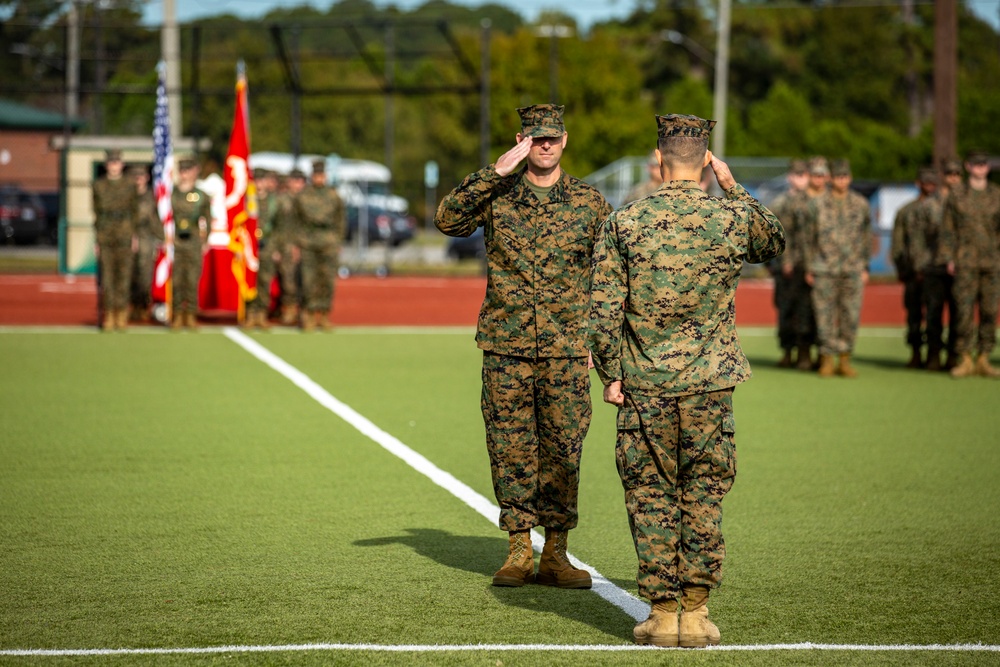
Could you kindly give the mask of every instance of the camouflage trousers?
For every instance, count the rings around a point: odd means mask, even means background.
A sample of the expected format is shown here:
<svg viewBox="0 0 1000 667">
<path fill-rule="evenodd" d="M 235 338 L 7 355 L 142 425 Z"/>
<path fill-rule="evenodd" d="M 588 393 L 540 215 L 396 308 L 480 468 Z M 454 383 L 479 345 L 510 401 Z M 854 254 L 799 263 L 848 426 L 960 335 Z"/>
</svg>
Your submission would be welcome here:
<svg viewBox="0 0 1000 667">
<path fill-rule="evenodd" d="M 318 239 L 305 242 L 301 248 L 302 298 L 302 308 L 307 311 L 327 313 L 331 310 L 338 265 L 338 247 L 331 232 L 327 240 L 325 231 Z"/>
<path fill-rule="evenodd" d="M 485 352 L 483 360 L 481 404 L 495 495 L 500 509 L 499 527 L 506 531 L 520 531 L 539 526 L 560 530 L 570 530 L 578 524 L 577 502 L 582 445 L 591 421 L 590 380 L 587 358 L 549 358 L 529 359 Z"/>
<path fill-rule="evenodd" d="M 172 299 L 172 310 L 173 314 L 187 313 L 196 314 L 198 310 L 198 292 L 203 260 L 200 241 L 196 238 L 192 240 L 175 240 L 171 281 Z"/>
<path fill-rule="evenodd" d="M 100 246 L 99 252 L 102 304 L 104 311 L 127 309 L 129 303 L 131 275 L 132 267 L 132 253 L 130 243 L 114 243 Z"/>
<path fill-rule="evenodd" d="M 736 453 L 731 389 L 679 397 L 651 397 L 628 394 L 624 405 L 619 408 L 616 454 L 618 471 L 625 491 L 625 502 L 638 561 L 637 581 L 640 595 L 647 599 L 678 598 L 684 585 L 718 586 L 721 580 L 721 568 L 725 555 L 725 545 L 721 530 L 723 498 L 733 485 L 736 473 Z"/>
<path fill-rule="evenodd" d="M 812 290 L 812 297 L 815 313 L 820 354 L 833 355 L 852 352 L 854 346 L 859 324 L 863 293 L 863 285 L 860 272 L 843 274 L 815 274 Z"/>
<path fill-rule="evenodd" d="M 923 325 L 924 321 L 924 284 L 922 280 L 911 279 L 904 281 L 903 302 L 906 313 L 906 339 L 907 345 L 917 348 L 922 346 L 924 339 Z"/>
<path fill-rule="evenodd" d="M 988 354 L 994 348 L 996 341 L 996 323 L 1000 301 L 1000 271 L 971 269 L 964 269 L 957 267 L 954 275 L 953 292 L 956 305 L 956 350 L 957 354 L 978 352 Z M 978 305 L 979 316 L 978 329 L 975 325 L 975 310 Z"/>
<path fill-rule="evenodd" d="M 259 265 L 256 278 L 256 296 L 247 304 L 248 310 L 260 311 L 267 314 L 270 308 L 271 294 L 271 285 L 275 275 L 275 262 L 273 258 L 273 251 L 268 244 L 259 249 Z"/>
<path fill-rule="evenodd" d="M 131 282 L 131 304 L 138 309 L 148 308 L 151 303 L 151 293 L 153 278 L 154 263 L 157 255 L 158 239 L 139 236 L 137 250 L 133 257 L 133 268 Z"/>
<path fill-rule="evenodd" d="M 926 316 L 926 337 L 929 350 L 937 350 L 946 349 L 948 353 L 954 353 L 956 339 L 955 330 L 956 308 L 953 296 L 953 279 L 942 266 L 939 270 L 925 272 L 923 291 L 924 305 Z M 944 312 L 946 305 L 948 310 L 949 328 L 947 344 L 943 346 L 944 340 Z"/>
<path fill-rule="evenodd" d="M 796 267 L 791 276 L 786 277 L 778 271 L 775 276 L 774 302 L 778 315 L 778 335 L 780 347 L 786 351 L 796 347 L 806 347 L 814 343 L 816 334 L 816 326 L 811 297 L 811 287 L 805 282 L 804 271 Z"/>
<path fill-rule="evenodd" d="M 293 260 L 293 250 L 296 246 L 289 242 L 275 241 L 281 255 L 280 261 L 276 263 L 275 269 L 279 279 L 281 290 L 280 306 L 287 308 L 299 306 L 299 263 Z"/>
</svg>

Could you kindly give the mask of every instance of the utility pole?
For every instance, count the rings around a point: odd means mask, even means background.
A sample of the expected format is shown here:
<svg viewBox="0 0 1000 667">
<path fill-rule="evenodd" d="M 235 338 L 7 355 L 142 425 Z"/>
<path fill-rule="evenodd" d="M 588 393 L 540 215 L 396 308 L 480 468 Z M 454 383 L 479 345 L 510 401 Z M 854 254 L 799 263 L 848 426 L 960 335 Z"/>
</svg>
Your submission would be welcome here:
<svg viewBox="0 0 1000 667">
<path fill-rule="evenodd" d="M 78 109 L 80 78 L 79 72 L 80 58 L 80 33 L 79 29 L 80 13 L 76 0 L 71 0 L 67 16 L 67 43 L 66 84 L 65 112 L 67 123 L 78 115 Z"/>
<path fill-rule="evenodd" d="M 161 56 L 165 63 L 166 73 L 165 81 L 167 94 L 171 136 L 175 142 L 183 136 L 180 61 L 180 35 L 176 17 L 176 0 L 163 0 L 163 24 L 161 32 Z"/>
<path fill-rule="evenodd" d="M 957 156 L 957 89 L 957 0 L 937 0 L 934 4 L 934 16 L 935 20 L 934 33 L 935 44 L 934 51 L 934 160 L 936 166 L 940 166 L 943 161 Z"/>
<path fill-rule="evenodd" d="M 731 17 L 731 0 L 720 0 L 718 12 L 717 40 L 715 69 L 713 114 L 717 123 L 712 134 L 713 142 L 712 150 L 716 157 L 725 160 L 726 152 L 726 120 L 728 85 L 729 52 Z"/>
<path fill-rule="evenodd" d="M 480 86 L 480 165 L 485 166 L 490 163 L 490 68 L 491 64 L 490 55 L 491 20 L 484 18 L 481 22 L 482 31 L 481 38 L 481 63 Z"/>
<path fill-rule="evenodd" d="M 394 173 L 393 167 L 394 149 L 394 68 L 395 52 L 395 35 L 393 26 L 390 22 L 385 29 L 385 96 L 384 104 L 385 122 L 385 137 L 384 156 L 385 164 L 389 168 L 390 174 Z"/>
</svg>

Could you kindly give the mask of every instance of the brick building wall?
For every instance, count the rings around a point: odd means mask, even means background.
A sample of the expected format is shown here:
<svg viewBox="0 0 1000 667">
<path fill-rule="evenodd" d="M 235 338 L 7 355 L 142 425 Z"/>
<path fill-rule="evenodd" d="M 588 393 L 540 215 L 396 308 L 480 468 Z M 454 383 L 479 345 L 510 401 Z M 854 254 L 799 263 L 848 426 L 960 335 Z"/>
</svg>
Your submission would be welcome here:
<svg viewBox="0 0 1000 667">
<path fill-rule="evenodd" d="M 59 152 L 50 147 L 50 140 L 54 133 L 50 130 L 25 130 L 4 128 L 0 130 L 0 184 L 16 184 L 29 191 L 43 193 L 59 191 Z"/>
</svg>

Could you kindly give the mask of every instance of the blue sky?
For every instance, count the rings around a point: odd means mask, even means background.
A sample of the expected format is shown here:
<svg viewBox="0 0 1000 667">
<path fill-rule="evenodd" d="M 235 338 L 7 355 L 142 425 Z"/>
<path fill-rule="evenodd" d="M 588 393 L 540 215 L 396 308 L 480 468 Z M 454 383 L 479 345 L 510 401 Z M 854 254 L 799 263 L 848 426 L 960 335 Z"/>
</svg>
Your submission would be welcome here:
<svg viewBox="0 0 1000 667">
<path fill-rule="evenodd" d="M 550 0 L 494 0 L 495 4 L 507 6 L 529 21 L 533 21 L 541 10 L 556 9 L 574 17 L 581 29 L 586 30 L 594 23 L 627 16 L 635 5 L 635 0 L 574 0 L 570 2 Z M 201 17 L 229 13 L 246 18 L 261 16 L 273 8 L 282 6 L 290 7 L 308 4 L 324 10 L 332 4 L 332 0 L 176 0 L 178 19 L 182 22 Z M 966 0 L 967 6 L 996 28 L 1000 26 L 1000 0 Z M 146 24 L 162 24 L 163 0 L 148 0 L 144 16 Z M 375 4 L 382 6 L 391 4 L 403 9 L 410 9 L 424 4 L 424 0 L 396 0 L 392 2 L 383 2 L 376 0 Z M 485 3 L 480 0 L 451 0 L 457 4 L 479 6 Z"/>
</svg>

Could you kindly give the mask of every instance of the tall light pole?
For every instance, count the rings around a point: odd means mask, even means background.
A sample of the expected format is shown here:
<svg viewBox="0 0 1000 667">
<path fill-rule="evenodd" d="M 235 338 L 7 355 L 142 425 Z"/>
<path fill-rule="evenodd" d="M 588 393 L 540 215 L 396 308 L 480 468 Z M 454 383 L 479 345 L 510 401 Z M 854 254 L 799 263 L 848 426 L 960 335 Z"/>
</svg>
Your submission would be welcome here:
<svg viewBox="0 0 1000 667">
<path fill-rule="evenodd" d="M 550 103 L 558 103 L 558 59 L 557 38 L 567 38 L 573 36 L 573 29 L 565 25 L 543 24 L 536 27 L 536 35 L 543 37 L 550 37 L 550 43 L 549 65 L 550 73 Z"/>
<path fill-rule="evenodd" d="M 168 106 L 171 136 L 175 142 L 183 136 L 182 127 L 182 118 L 180 60 L 180 42 L 179 29 L 176 18 L 176 0 L 163 0 L 163 24 L 161 34 L 161 55 L 166 67 L 165 83 L 168 99 Z"/>
<path fill-rule="evenodd" d="M 713 114 L 717 123 L 712 134 L 713 152 L 719 159 L 724 159 L 726 154 L 726 119 L 728 84 L 729 52 L 731 17 L 731 0 L 720 0 L 718 11 L 717 41 L 714 86 L 714 97 Z"/>
</svg>

